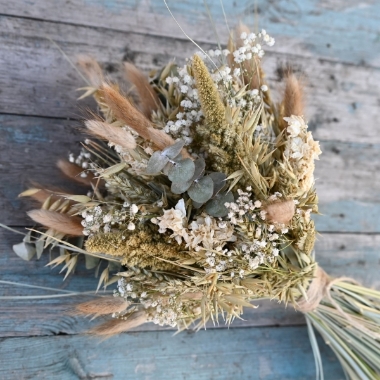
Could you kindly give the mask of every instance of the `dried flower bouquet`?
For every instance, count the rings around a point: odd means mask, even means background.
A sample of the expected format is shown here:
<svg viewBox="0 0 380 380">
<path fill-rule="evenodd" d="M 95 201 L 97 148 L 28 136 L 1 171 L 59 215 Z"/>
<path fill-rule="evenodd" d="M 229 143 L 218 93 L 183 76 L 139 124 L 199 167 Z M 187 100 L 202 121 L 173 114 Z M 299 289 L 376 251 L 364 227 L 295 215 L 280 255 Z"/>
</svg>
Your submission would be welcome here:
<svg viewBox="0 0 380 380">
<path fill-rule="evenodd" d="M 194 325 L 199 329 L 210 320 L 231 322 L 242 315 L 244 307 L 254 307 L 254 300 L 267 298 L 291 305 L 304 313 L 308 322 L 319 378 L 323 377 L 320 358 L 311 325 L 318 330 L 337 355 L 350 379 L 380 379 L 380 292 L 362 287 L 349 278 L 331 279 L 316 263 L 313 252 L 316 232 L 310 213 L 318 213 L 318 200 L 314 186 L 314 162 L 321 152 L 303 117 L 302 88 L 296 76 L 288 73 L 282 104 L 272 102 L 260 63 L 265 45 L 272 46 L 275 40 L 263 30 L 256 35 L 241 25 L 235 39 L 231 38 L 225 50 L 199 51 L 182 66 L 171 63 L 147 77 L 130 63 L 125 64 L 125 73 L 134 90 L 131 96 L 123 95 L 117 84 L 105 81 L 99 64 L 90 58 L 82 59 L 80 65 L 88 80 L 83 97 L 93 95 L 101 112 L 85 122 L 86 132 L 92 137 L 84 141 L 82 154 L 58 162 L 59 168 L 70 178 L 88 186 L 88 195 L 75 195 L 39 188 L 28 189 L 21 196 L 30 196 L 42 203 L 41 208 L 28 212 L 31 219 L 47 228 L 34 240 L 28 235 L 28 240 L 15 248 L 19 254 L 38 255 L 48 246 L 61 246 L 61 254 L 49 264 L 63 264 L 68 273 L 74 269 L 81 254 L 85 255 L 87 268 L 99 268 L 101 263 L 108 262 L 100 277 L 99 285 L 118 283 L 113 296 L 77 305 L 76 312 L 86 315 L 110 315 L 110 320 L 94 328 L 91 333 L 106 336 L 119 333 L 146 322 L 177 327 L 181 330 Z"/>
</svg>

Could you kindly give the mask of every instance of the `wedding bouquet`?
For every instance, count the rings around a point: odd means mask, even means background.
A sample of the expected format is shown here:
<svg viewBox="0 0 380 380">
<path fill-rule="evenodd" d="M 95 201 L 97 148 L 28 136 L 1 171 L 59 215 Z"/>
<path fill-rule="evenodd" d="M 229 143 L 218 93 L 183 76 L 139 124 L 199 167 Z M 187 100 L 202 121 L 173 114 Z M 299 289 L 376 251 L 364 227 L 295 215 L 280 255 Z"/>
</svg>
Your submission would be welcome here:
<svg viewBox="0 0 380 380">
<path fill-rule="evenodd" d="M 314 162 L 321 152 L 304 119 L 302 87 L 296 76 L 288 72 L 282 102 L 274 104 L 260 62 L 264 54 L 264 46 L 272 46 L 275 40 L 264 30 L 255 35 L 241 25 L 234 38 L 230 38 L 226 49 L 218 48 L 206 52 L 200 49 L 181 66 L 171 62 L 147 77 L 129 62 L 125 64 L 126 79 L 134 86 L 128 94 L 123 94 L 118 85 L 105 80 L 98 62 L 88 57 L 78 62 L 89 83 L 83 96 L 94 96 L 100 113 L 93 113 L 84 124 L 87 136 L 80 154 L 58 162 L 58 166 L 69 178 L 88 186 L 88 195 L 76 195 L 35 186 L 20 195 L 32 197 L 41 203 L 40 208 L 29 212 L 29 216 L 47 229 L 29 234 L 29 240 L 14 248 L 31 256 L 36 252 L 38 257 L 47 246 L 61 247 L 61 254 L 51 261 L 51 265 L 62 265 L 68 273 L 74 270 L 80 255 L 85 255 L 87 268 L 98 268 L 108 262 L 100 277 L 99 287 L 118 282 L 113 297 L 104 297 L 78 305 L 75 312 L 85 315 L 109 315 L 109 320 L 90 331 L 95 334 L 105 336 L 120 333 L 147 322 L 184 329 L 194 326 L 199 329 L 209 321 L 230 323 L 243 314 L 244 307 L 253 308 L 256 300 L 265 298 L 292 305 L 305 314 L 317 365 L 317 376 L 323 377 L 321 362 L 312 328 L 316 328 L 338 357 L 349 379 L 380 379 L 380 292 L 366 288 L 347 278 L 331 279 L 316 263 L 313 248 L 317 232 L 310 213 L 318 213 L 318 200 L 314 186 Z"/>
</svg>

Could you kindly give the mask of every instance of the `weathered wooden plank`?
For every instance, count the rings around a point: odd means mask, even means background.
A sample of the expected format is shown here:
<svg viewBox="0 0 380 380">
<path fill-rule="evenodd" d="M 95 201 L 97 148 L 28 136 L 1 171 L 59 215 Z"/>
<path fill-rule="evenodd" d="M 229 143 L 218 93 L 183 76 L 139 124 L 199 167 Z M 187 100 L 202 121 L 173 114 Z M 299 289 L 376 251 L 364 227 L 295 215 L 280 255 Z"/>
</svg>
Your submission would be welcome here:
<svg viewBox="0 0 380 380">
<path fill-rule="evenodd" d="M 349 1 L 335 1 L 327 0 L 319 2 L 308 0 L 297 2 L 286 0 L 271 2 L 260 0 L 254 3 L 250 1 L 224 1 L 224 6 L 231 28 L 241 21 L 251 26 L 258 22 L 260 27 L 266 29 L 276 37 L 275 51 L 322 57 L 334 60 L 355 63 L 367 62 L 378 65 L 380 61 L 378 33 L 380 6 L 377 2 L 368 0 L 359 2 Z M 98 27 L 123 31 L 157 35 L 174 38 L 185 38 L 172 18 L 161 0 L 142 1 L 126 0 L 74 0 L 62 3 L 58 0 L 47 1 L 41 0 L 8 2 L 0 0 L 1 14 L 48 20 L 57 22 Z M 202 0 L 193 1 L 168 1 L 169 6 L 181 25 L 192 38 L 204 42 L 215 42 L 215 35 Z M 219 0 L 208 0 L 207 3 L 215 23 L 219 37 L 222 41 L 227 39 L 228 34 Z"/>
<path fill-rule="evenodd" d="M 0 83 L 2 90 L 0 97 L 0 112 L 7 113 L 66 118 L 80 115 L 76 100 L 78 94 L 75 89 L 84 85 L 82 80 L 68 63 L 58 50 L 46 37 L 54 39 L 73 60 L 79 54 L 89 54 L 97 58 L 111 75 L 119 75 L 120 63 L 124 60 L 129 60 L 146 70 L 165 64 L 170 59 L 176 57 L 179 62 L 194 53 L 195 47 L 187 41 L 113 30 L 21 19 L 2 16 L 0 20 Z M 308 108 L 306 113 L 317 139 L 371 143 L 380 143 L 379 127 L 374 121 L 379 119 L 380 109 L 378 105 L 379 99 L 376 86 L 371 85 L 380 80 L 380 71 L 376 68 L 339 63 L 312 57 L 304 57 L 281 53 L 269 53 L 264 63 L 270 83 L 276 88 L 282 88 L 276 82 L 282 76 L 284 65 L 289 63 L 305 77 Z M 211 45 L 203 44 L 208 49 Z"/>
<path fill-rule="evenodd" d="M 173 337 L 169 331 L 124 334 L 98 344 L 98 340 L 83 336 L 65 336 L 34 338 L 8 338 L 0 341 L 0 377 L 5 380 L 33 378 L 44 379 L 85 379 L 89 378 L 124 379 L 215 379 L 292 380 L 311 379 L 315 377 L 314 359 L 305 327 L 289 327 L 285 328 L 264 328 L 209 330 L 196 333 L 182 333 Z M 344 379 L 340 364 L 328 346 L 319 339 L 325 378 L 337 380 Z"/>
<path fill-rule="evenodd" d="M 9 336 L 28 336 L 66 334 L 73 334 L 87 330 L 92 324 L 88 320 L 68 315 L 66 311 L 78 302 L 82 302 L 85 298 L 73 297 L 66 298 L 37 300 L 5 300 L 0 302 L 0 337 Z M 380 268 L 380 235 L 327 234 L 318 238 L 316 246 L 317 259 L 322 267 L 332 276 L 351 276 L 369 286 L 380 288 L 380 281 L 377 274 Z M 63 274 L 59 274 L 59 268 L 53 269 L 45 267 L 49 257 L 45 253 L 39 261 L 35 260 L 27 262 L 22 260 L 12 252 L 11 246 L 20 241 L 20 236 L 0 228 L 0 280 L 18 282 L 72 291 L 90 291 L 96 289 L 97 281 L 92 272 L 84 269 L 83 265 L 79 266 L 75 274 L 69 276 L 67 280 L 63 282 Z M 290 305 L 287 309 L 275 302 L 260 301 L 258 309 L 251 310 L 247 309 L 243 320 L 235 320 L 231 327 L 276 326 L 298 325 L 304 323 L 303 315 L 296 313 Z M 53 294 L 55 293 L 41 290 L 0 284 L 0 296 Z M 149 324 L 136 329 L 140 331 L 157 329 L 157 325 Z M 223 322 L 220 327 L 224 327 Z"/>
<path fill-rule="evenodd" d="M 68 152 L 79 152 L 80 146 L 79 142 L 85 138 L 79 131 L 80 122 L 68 121 L 45 118 L 0 115 L 0 174 L 5 180 L 0 182 L 0 207 L 3 223 L 10 225 L 32 225 L 25 212 L 33 206 L 28 200 L 17 198 L 18 194 L 27 188 L 31 181 L 46 185 L 51 185 L 65 189 L 86 193 L 87 189 L 80 186 L 75 187 L 61 175 L 55 165 L 56 159 L 67 157 Z M 317 218 L 317 226 L 320 231 L 347 232 L 380 232 L 379 207 L 380 193 L 375 190 L 380 187 L 380 176 L 373 175 L 380 168 L 380 144 L 350 143 L 335 141 L 321 141 L 323 153 L 316 166 L 316 184 L 320 200 L 322 216 Z"/>
<path fill-rule="evenodd" d="M 70 181 L 56 168 L 56 163 L 59 158 L 66 158 L 69 152 L 80 153 L 80 142 L 84 137 L 78 130 L 79 123 L 70 121 L 38 118 L 28 118 L 0 115 L 0 129 L 1 133 L 0 146 L 0 171 L 2 180 L 0 186 L 0 210 L 2 223 L 13 225 L 33 225 L 24 212 L 32 207 L 33 203 L 23 198 L 17 198 L 18 194 L 32 186 L 33 182 L 39 185 L 50 185 L 54 188 L 69 192 L 74 191 L 84 194 L 89 190 L 84 186 L 77 185 Z"/>
</svg>

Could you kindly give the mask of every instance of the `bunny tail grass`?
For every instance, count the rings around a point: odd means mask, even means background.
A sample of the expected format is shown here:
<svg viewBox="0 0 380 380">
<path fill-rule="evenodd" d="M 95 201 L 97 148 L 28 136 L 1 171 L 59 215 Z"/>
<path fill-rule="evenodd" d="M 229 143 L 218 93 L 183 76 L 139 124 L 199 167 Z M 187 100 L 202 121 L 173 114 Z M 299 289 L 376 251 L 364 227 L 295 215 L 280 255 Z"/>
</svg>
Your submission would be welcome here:
<svg viewBox="0 0 380 380">
<path fill-rule="evenodd" d="M 71 312 L 71 314 L 78 315 L 92 315 L 97 316 L 110 314 L 115 313 L 119 313 L 123 311 L 128 307 L 128 303 L 124 299 L 120 297 L 103 297 L 98 299 L 85 302 L 75 306 L 75 307 Z"/>
<path fill-rule="evenodd" d="M 126 78 L 134 85 L 139 96 L 142 111 L 145 116 L 150 119 L 152 112 L 158 110 L 160 102 L 157 94 L 152 87 L 149 82 L 146 76 L 138 69 L 132 64 L 126 61 L 124 64 Z"/>
<path fill-rule="evenodd" d="M 95 88 L 99 88 L 104 81 L 104 77 L 102 71 L 102 70 L 97 61 L 91 57 L 87 56 L 83 56 L 78 58 L 78 65 L 88 79 L 91 85 L 95 87 Z"/>
<path fill-rule="evenodd" d="M 119 127 L 114 126 L 110 124 L 96 120 L 89 120 L 85 122 L 88 132 L 96 136 L 104 139 L 112 143 L 120 146 L 127 149 L 136 149 L 136 142 L 134 138 L 130 132 L 123 129 Z"/>
<path fill-rule="evenodd" d="M 111 337 L 120 333 L 125 332 L 135 327 L 137 327 L 147 322 L 147 315 L 145 311 L 138 311 L 131 314 L 125 319 L 113 319 L 99 325 L 95 327 L 88 331 L 88 335 L 89 334 L 97 336 L 102 336 L 106 338 Z"/>
<path fill-rule="evenodd" d="M 28 216 L 33 220 L 38 223 L 46 227 L 65 234 L 73 236 L 82 236 L 83 228 L 81 224 L 81 218 L 77 217 L 71 217 L 65 214 L 62 214 L 57 212 L 40 209 L 36 209 L 28 212 Z"/>
<path fill-rule="evenodd" d="M 81 167 L 66 160 L 60 159 L 57 163 L 57 167 L 62 171 L 64 175 L 77 182 L 87 186 L 91 186 L 92 182 L 94 179 L 94 175 L 91 173 L 86 173 L 86 177 L 82 177 L 81 175 L 84 171 Z"/>
<path fill-rule="evenodd" d="M 281 106 L 281 114 L 280 123 L 283 128 L 286 126 L 286 122 L 283 119 L 283 117 L 289 117 L 292 115 L 303 115 L 304 111 L 303 88 L 298 78 L 292 73 L 287 75 L 284 94 L 283 100 Z"/>
</svg>

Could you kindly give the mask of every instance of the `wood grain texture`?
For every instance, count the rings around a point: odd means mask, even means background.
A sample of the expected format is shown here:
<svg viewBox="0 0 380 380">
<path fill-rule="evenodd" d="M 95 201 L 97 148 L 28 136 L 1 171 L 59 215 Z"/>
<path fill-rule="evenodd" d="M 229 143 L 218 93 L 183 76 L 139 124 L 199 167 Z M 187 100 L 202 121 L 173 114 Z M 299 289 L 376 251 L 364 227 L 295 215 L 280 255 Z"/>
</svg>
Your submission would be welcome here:
<svg viewBox="0 0 380 380">
<path fill-rule="evenodd" d="M 0 112 L 4 113 L 65 118 L 77 118 L 80 114 L 76 100 L 78 96 L 77 88 L 84 86 L 84 82 L 69 64 L 59 51 L 47 37 L 53 39 L 74 62 L 79 54 L 91 55 L 100 61 L 110 76 L 120 77 L 120 65 L 123 60 L 133 61 L 140 69 L 148 70 L 162 66 L 175 57 L 179 63 L 197 51 L 191 42 L 157 36 L 95 28 L 0 16 L 0 83 L 1 87 L 0 100 Z M 264 63 L 265 70 L 274 93 L 281 91 L 282 87 L 277 81 L 282 78 L 286 65 L 292 65 L 297 73 L 304 77 L 306 85 L 307 105 L 306 115 L 317 139 L 367 143 L 380 143 L 379 125 L 374 122 L 380 118 L 379 95 L 376 87 L 371 84 L 380 81 L 380 71 L 376 68 L 329 61 L 324 59 L 268 51 Z M 208 50 L 212 45 L 203 44 L 204 48 Z M 83 102 L 80 106 L 85 107 L 91 103 Z"/>
<path fill-rule="evenodd" d="M 276 1 L 258 0 L 254 2 L 246 0 L 242 1 L 223 1 L 230 29 L 242 21 L 256 30 L 263 27 L 276 38 L 275 51 L 313 57 L 321 57 L 339 62 L 364 63 L 380 66 L 378 28 L 380 9 L 378 2 L 371 0 L 358 1 L 352 0 L 325 0 L 321 1 L 307 0 L 298 1 L 282 0 Z M 63 23 L 155 35 L 185 40 L 184 36 L 170 15 L 163 1 L 136 0 L 73 0 L 63 2 L 59 0 L 34 0 L 26 2 L 18 1 L 9 3 L 5 0 L 0 0 L 1 14 L 53 21 L 57 23 Z M 200 42 L 214 42 L 216 38 L 207 13 L 203 0 L 167 0 L 168 5 L 183 28 L 192 38 Z M 217 32 L 221 41 L 227 40 L 228 32 L 219 0 L 208 0 L 207 3 L 215 23 Z"/>
<path fill-rule="evenodd" d="M 114 379 L 177 379 L 196 380 L 205 379 L 298 380 L 311 379 L 315 377 L 314 361 L 306 331 L 303 327 L 264 328 L 209 330 L 196 333 L 185 332 L 175 336 L 170 331 L 127 333 L 103 342 L 80 335 L 32 338 L 5 338 L 0 341 L 0 355 L 2 363 L 0 370 L 0 378 L 4 380 L 23 379 L 91 379 L 95 378 Z M 326 379 L 343 380 L 344 377 L 338 361 L 328 346 L 319 339 Z"/>
</svg>

